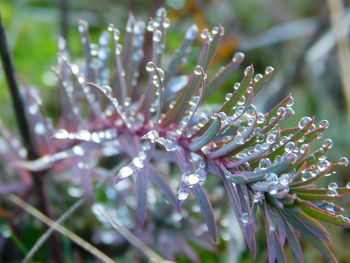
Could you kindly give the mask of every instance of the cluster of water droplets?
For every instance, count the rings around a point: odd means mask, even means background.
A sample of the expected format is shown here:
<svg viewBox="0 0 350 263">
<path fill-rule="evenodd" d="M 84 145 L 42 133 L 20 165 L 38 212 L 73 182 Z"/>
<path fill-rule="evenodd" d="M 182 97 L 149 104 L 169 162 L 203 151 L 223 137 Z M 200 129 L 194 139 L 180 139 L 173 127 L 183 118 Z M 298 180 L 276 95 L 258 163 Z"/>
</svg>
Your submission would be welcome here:
<svg viewBox="0 0 350 263">
<path fill-rule="evenodd" d="M 151 130 L 143 136 L 142 135 L 141 139 L 145 139 L 150 140 L 151 143 L 157 143 L 164 147 L 165 150 L 168 151 L 173 151 L 177 150 L 179 146 L 178 145 L 175 137 L 170 137 L 166 138 L 159 136 L 159 133 L 155 130 Z"/>
<path fill-rule="evenodd" d="M 133 158 L 131 162 L 127 165 L 121 168 L 118 173 L 115 179 L 117 183 L 130 176 L 138 172 L 142 169 L 144 168 L 146 161 L 147 163 L 147 158 L 149 158 L 148 154 L 150 149 L 148 145 L 146 145 L 148 144 L 144 145 L 142 151 L 139 152 L 137 156 Z"/>
<path fill-rule="evenodd" d="M 81 130 L 75 133 L 68 132 L 67 130 L 63 129 L 59 129 L 54 133 L 53 138 L 58 139 L 62 139 L 77 140 L 89 142 L 99 143 L 116 139 L 117 137 L 117 133 L 116 129 L 111 129 L 103 130 L 96 132 L 91 132 L 87 130 Z"/>
<path fill-rule="evenodd" d="M 202 157 L 198 154 L 194 153 L 190 153 L 190 165 L 196 169 L 190 169 L 183 174 L 182 177 L 180 186 L 177 195 L 179 201 L 183 201 L 188 198 L 189 194 L 194 186 L 205 181 L 207 177 L 206 164 Z"/>
</svg>

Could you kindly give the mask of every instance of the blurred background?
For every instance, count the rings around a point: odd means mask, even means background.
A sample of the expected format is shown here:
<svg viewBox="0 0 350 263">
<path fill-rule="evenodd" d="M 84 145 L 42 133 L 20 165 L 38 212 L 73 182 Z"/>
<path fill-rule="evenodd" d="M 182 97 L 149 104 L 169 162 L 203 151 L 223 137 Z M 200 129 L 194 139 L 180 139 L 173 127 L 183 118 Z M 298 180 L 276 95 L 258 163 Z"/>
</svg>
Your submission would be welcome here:
<svg viewBox="0 0 350 263">
<path fill-rule="evenodd" d="M 230 60 L 234 52 L 241 51 L 245 53 L 246 57 L 243 68 L 253 62 L 257 72 L 263 72 L 266 66 L 275 67 L 275 75 L 270 85 L 258 99 L 258 105 L 267 110 L 291 92 L 294 96 L 296 116 L 282 124 L 288 126 L 295 125 L 300 117 L 315 115 L 318 120 L 329 119 L 330 126 L 325 136 L 333 139 L 334 144 L 329 159 L 338 159 L 341 155 L 350 156 L 350 80 L 350 61 L 348 39 L 348 32 L 350 21 L 350 1 L 344 1 L 342 7 L 335 4 L 342 1 L 296 0 L 153 0 L 146 1 L 140 0 L 118 0 L 0 0 L 0 8 L 18 73 L 22 77 L 31 85 L 38 87 L 49 115 L 53 116 L 58 113 L 58 102 L 52 94 L 56 94 L 56 80 L 50 69 L 57 61 L 57 37 L 62 34 L 67 40 L 73 59 L 81 57 L 82 51 L 77 25 L 78 19 L 86 20 L 90 26 L 91 39 L 96 40 L 101 32 L 111 23 L 121 29 L 125 27 L 129 10 L 138 18 L 146 20 L 155 13 L 156 9 L 162 6 L 167 8 L 171 24 L 167 38 L 167 51 L 172 52 L 180 44 L 188 26 L 195 23 L 202 29 L 220 24 L 225 27 L 225 35 L 211 70 L 216 70 Z M 333 248 L 340 262 L 350 262 L 350 253 L 347 247 L 350 241 L 350 231 L 331 227 Z M 12 108 L 2 72 L 0 72 L 0 118 L 10 126 L 15 127 Z M 326 262 L 317 251 L 306 243 L 303 244 L 306 262 L 313 260 L 320 262 Z M 340 184 L 346 184 L 350 179 L 349 169 L 342 169 L 333 178 Z M 223 257 L 210 255 L 209 252 L 199 252 L 203 262 L 225 261 Z M 244 251 L 239 262 L 252 262 L 250 256 Z M 215 95 L 210 99 L 210 103 L 220 102 L 223 93 Z M 350 195 L 343 198 L 343 205 L 350 211 Z M 190 61 L 194 62 L 199 50 L 194 48 Z M 225 92 L 232 88 L 232 81 L 220 91 Z M 241 73 L 236 73 L 237 80 L 241 77 Z M 229 246 L 222 246 L 225 253 Z"/>
</svg>

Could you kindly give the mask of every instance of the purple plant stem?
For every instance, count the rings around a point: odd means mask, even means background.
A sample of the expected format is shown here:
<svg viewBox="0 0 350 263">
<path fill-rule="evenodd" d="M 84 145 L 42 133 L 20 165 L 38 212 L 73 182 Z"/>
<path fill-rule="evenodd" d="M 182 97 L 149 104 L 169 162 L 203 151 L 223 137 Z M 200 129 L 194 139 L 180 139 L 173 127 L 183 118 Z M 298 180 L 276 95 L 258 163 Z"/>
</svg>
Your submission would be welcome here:
<svg viewBox="0 0 350 263">
<path fill-rule="evenodd" d="M 15 75 L 15 68 L 7 42 L 4 25 L 3 25 L 1 13 L 0 14 L 0 54 L 3 66 L 3 67 L 11 97 L 13 107 L 22 142 L 28 153 L 28 159 L 33 160 L 40 157 L 36 144 L 31 135 L 30 129 L 25 110 L 25 106 L 23 100 Z M 46 177 L 47 171 L 43 171 L 41 172 L 32 172 L 31 174 L 34 186 L 33 188 L 37 197 L 39 209 L 46 215 L 51 218 L 53 218 L 50 204 L 45 187 L 44 178 Z M 51 245 L 52 261 L 55 262 L 62 262 L 62 257 L 59 248 L 61 247 L 56 234 L 51 240 L 50 247 Z"/>
</svg>

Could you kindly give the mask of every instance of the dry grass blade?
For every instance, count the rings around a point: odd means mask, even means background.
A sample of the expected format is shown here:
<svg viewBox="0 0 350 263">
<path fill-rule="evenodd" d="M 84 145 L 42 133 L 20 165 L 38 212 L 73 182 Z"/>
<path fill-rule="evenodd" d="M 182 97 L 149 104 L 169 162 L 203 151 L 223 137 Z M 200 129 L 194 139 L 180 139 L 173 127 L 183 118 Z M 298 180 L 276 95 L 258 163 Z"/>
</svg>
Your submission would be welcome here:
<svg viewBox="0 0 350 263">
<path fill-rule="evenodd" d="M 111 263 L 115 263 L 116 261 L 112 259 L 99 250 L 95 247 L 77 235 L 73 232 L 47 217 L 38 210 L 21 199 L 15 195 L 12 194 L 8 196 L 8 199 L 36 218 L 60 233 L 66 236 L 78 245 L 96 257 L 103 262 Z"/>
<path fill-rule="evenodd" d="M 36 242 L 32 248 L 30 250 L 26 256 L 23 261 L 25 263 L 30 261 L 30 260 L 34 255 L 47 240 L 53 232 L 55 229 L 51 227 L 36 241 Z M 61 224 L 71 215 L 78 209 L 83 205 L 86 199 L 82 197 L 73 204 L 57 221 L 56 219 L 56 224 Z M 96 191 L 98 189 L 106 183 L 115 172 L 115 171 L 121 169 L 119 168 L 126 164 L 124 163 L 126 162 L 122 162 L 117 166 L 115 168 L 106 179 L 100 182 L 95 188 Z"/>
<path fill-rule="evenodd" d="M 102 210 L 98 210 L 98 211 L 104 219 L 110 223 L 112 227 L 116 230 L 126 239 L 134 246 L 140 250 L 146 255 L 150 262 L 159 263 L 174 263 L 174 262 L 166 260 L 160 257 L 157 253 L 152 250 L 147 246 L 138 238 L 132 233 L 127 229 L 117 222 L 115 218 L 113 220 L 111 217 L 107 212 Z"/>
<path fill-rule="evenodd" d="M 23 260 L 24 263 L 26 263 L 30 261 L 30 260 L 34 255 L 47 240 L 53 232 L 55 229 L 52 227 L 50 227 L 37 241 L 31 249 Z M 60 218 L 54 223 L 57 225 L 61 224 L 64 221 L 73 213 L 84 204 L 85 199 L 83 198 L 76 201 Z"/>
</svg>

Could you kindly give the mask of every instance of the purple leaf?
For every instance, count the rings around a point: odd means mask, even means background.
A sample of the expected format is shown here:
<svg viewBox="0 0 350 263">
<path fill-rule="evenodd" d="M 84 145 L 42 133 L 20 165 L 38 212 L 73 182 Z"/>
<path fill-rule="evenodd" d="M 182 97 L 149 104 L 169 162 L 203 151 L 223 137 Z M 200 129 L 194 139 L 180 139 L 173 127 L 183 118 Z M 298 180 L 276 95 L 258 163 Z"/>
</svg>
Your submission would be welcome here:
<svg viewBox="0 0 350 263">
<path fill-rule="evenodd" d="M 209 200 L 206 194 L 203 190 L 201 186 L 197 184 L 193 186 L 193 191 L 200 207 L 200 208 L 205 220 L 208 227 L 208 230 L 210 234 L 214 241 L 215 242 L 217 242 L 217 230 L 216 221 L 214 217 L 213 210 Z"/>
</svg>

